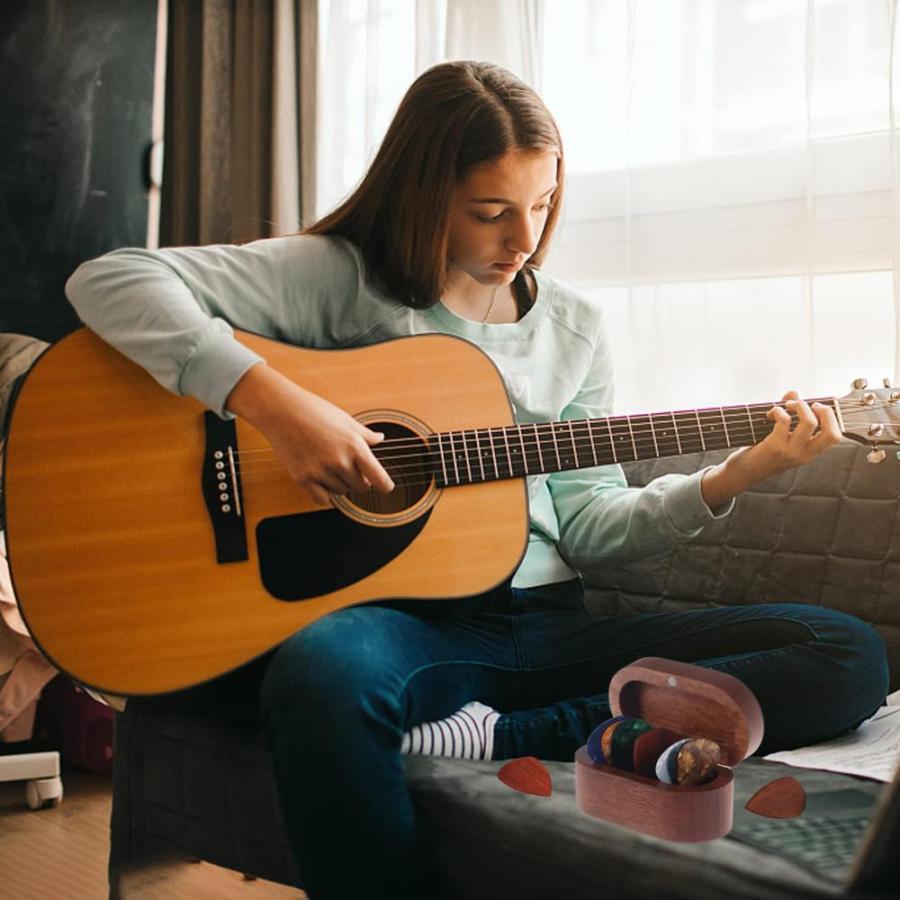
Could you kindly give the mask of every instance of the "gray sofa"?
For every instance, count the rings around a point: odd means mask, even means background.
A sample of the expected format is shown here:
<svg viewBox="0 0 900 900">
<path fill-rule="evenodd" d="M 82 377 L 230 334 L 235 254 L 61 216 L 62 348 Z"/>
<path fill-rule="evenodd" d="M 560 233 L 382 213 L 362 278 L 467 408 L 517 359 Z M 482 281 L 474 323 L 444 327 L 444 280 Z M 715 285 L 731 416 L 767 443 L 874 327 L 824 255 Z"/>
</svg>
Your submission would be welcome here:
<svg viewBox="0 0 900 900">
<path fill-rule="evenodd" d="M 408 775 L 429 847 L 443 873 L 450 895 L 465 900 L 543 900 L 548 897 L 692 900 L 845 897 L 876 899 L 900 895 L 900 862 L 897 873 L 898 892 L 845 892 L 807 871 L 727 837 L 703 844 L 675 844 L 646 837 L 583 815 L 575 805 L 573 763 L 548 762 L 554 785 L 551 798 L 535 797 L 510 790 L 495 777 L 502 763 L 409 757 Z M 893 691 L 900 687 L 900 503 L 900 463 L 893 452 L 880 465 L 868 465 L 863 449 L 845 442 L 805 467 L 768 482 L 741 497 L 733 515 L 708 527 L 699 539 L 673 553 L 595 575 L 589 591 L 591 608 L 603 613 L 687 608 L 700 605 L 789 601 L 818 604 L 850 612 L 877 626 L 889 647 Z M 150 856 L 185 854 L 273 880 L 296 883 L 281 828 L 268 761 L 251 719 L 239 702 L 211 708 L 195 701 L 187 707 L 170 698 L 131 702 L 117 721 L 109 878 L 113 896 L 122 869 Z M 786 768 L 752 757 L 735 769 L 736 807 Z M 721 453 L 630 465 L 629 482 L 642 485 L 664 471 L 690 471 L 723 457 Z M 840 783 L 863 783 L 844 775 L 795 771 L 809 793 Z"/>
</svg>

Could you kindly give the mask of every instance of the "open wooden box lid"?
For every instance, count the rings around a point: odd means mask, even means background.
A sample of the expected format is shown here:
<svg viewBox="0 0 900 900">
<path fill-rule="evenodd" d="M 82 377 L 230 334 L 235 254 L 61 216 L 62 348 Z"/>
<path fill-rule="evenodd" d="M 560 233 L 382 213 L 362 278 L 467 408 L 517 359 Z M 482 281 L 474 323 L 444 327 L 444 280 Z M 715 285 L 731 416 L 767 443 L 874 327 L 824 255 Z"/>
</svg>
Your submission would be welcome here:
<svg viewBox="0 0 900 900">
<path fill-rule="evenodd" d="M 644 657 L 619 670 L 610 681 L 609 698 L 613 714 L 644 719 L 655 727 L 666 727 L 689 737 L 702 737 L 716 741 L 722 752 L 722 764 L 732 767 L 754 752 L 761 742 L 764 728 L 762 711 L 753 693 L 739 680 L 730 675 L 696 665 L 655 657 Z"/>
</svg>

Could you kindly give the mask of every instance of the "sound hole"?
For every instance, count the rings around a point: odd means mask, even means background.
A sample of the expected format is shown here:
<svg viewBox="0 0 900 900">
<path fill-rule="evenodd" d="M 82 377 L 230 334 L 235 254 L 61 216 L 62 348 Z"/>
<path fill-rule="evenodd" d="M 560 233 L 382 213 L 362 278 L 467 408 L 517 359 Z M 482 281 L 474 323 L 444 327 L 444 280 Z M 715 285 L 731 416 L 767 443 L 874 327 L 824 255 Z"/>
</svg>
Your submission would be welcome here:
<svg viewBox="0 0 900 900">
<path fill-rule="evenodd" d="M 347 499 L 354 505 L 367 512 L 386 515 L 398 513 L 416 504 L 428 491 L 433 477 L 428 445 L 424 438 L 404 426 L 391 422 L 366 423 L 371 430 L 385 433 L 385 440 L 372 449 L 376 457 L 394 481 L 395 488 L 389 495 L 373 490 L 348 493 Z"/>
</svg>

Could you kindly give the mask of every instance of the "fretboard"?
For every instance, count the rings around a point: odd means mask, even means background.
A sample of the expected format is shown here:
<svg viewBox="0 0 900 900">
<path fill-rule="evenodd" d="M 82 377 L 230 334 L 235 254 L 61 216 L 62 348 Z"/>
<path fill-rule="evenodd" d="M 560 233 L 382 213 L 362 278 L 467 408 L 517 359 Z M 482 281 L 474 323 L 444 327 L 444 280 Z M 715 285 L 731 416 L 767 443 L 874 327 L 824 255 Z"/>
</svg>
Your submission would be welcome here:
<svg viewBox="0 0 900 900">
<path fill-rule="evenodd" d="M 666 457 L 752 445 L 764 439 L 775 427 L 766 414 L 775 403 L 766 403 L 603 418 L 520 424 L 503 427 L 442 432 L 429 436 L 430 455 L 437 483 L 440 487 L 542 474 L 645 459 Z M 807 402 L 818 402 L 836 408 L 835 398 L 819 398 Z"/>
</svg>

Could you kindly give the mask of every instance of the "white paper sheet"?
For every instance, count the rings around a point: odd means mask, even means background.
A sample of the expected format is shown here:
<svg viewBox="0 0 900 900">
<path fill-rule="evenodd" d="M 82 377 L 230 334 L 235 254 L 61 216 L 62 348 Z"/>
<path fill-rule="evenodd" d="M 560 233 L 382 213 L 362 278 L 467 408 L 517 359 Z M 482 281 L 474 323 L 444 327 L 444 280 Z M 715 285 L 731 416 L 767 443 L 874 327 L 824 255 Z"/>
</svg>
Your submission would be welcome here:
<svg viewBox="0 0 900 900">
<path fill-rule="evenodd" d="M 888 696 L 886 704 L 854 731 L 842 737 L 808 747 L 768 754 L 765 759 L 784 763 L 799 767 L 825 770 L 861 776 L 886 782 L 891 781 L 900 762 L 900 690 Z"/>
</svg>

